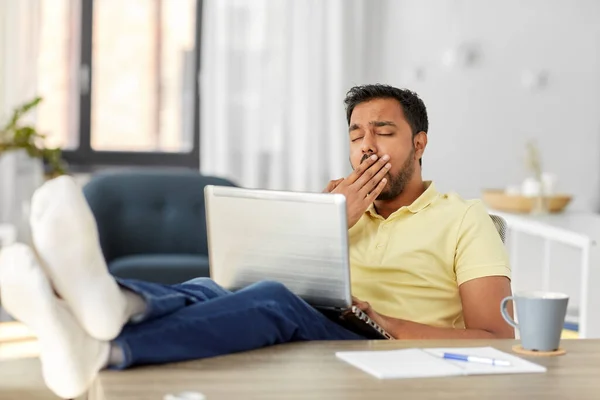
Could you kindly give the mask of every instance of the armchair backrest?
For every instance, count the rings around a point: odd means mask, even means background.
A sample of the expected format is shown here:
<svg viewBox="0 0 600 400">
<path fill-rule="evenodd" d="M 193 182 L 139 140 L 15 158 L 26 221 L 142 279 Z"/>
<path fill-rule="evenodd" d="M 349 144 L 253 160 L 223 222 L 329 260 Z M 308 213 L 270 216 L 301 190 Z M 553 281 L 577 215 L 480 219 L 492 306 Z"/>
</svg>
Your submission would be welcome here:
<svg viewBox="0 0 600 400">
<path fill-rule="evenodd" d="M 503 243 L 505 243 L 506 237 L 506 233 L 507 225 L 505 220 L 501 217 L 497 215 L 491 214 L 490 215 L 490 216 L 495 225 L 498 232 L 501 238 Z"/>
<path fill-rule="evenodd" d="M 145 254 L 208 254 L 204 193 L 204 187 L 208 185 L 235 186 L 230 181 L 215 177 L 203 176 L 192 170 L 133 170 L 97 174 L 84 188 L 84 193 L 97 221 L 100 243 L 107 263 L 122 256 Z"/>
</svg>

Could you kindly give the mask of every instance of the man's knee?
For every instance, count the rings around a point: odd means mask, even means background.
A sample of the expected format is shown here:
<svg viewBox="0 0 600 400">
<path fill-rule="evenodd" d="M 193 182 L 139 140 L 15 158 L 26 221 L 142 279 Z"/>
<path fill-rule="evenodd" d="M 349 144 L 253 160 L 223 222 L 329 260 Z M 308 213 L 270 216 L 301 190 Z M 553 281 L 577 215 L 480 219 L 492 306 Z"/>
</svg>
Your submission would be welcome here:
<svg viewBox="0 0 600 400">
<path fill-rule="evenodd" d="M 183 282 L 183 284 L 188 285 L 201 285 L 205 286 L 207 285 L 212 286 L 217 285 L 211 278 L 205 277 L 199 277 Z"/>
<path fill-rule="evenodd" d="M 209 278 L 205 277 L 199 277 L 183 283 L 179 285 L 179 288 L 189 291 L 196 294 L 199 292 L 209 299 L 229 294 L 231 293 L 230 291 L 225 289 L 218 284 L 213 280 Z"/>
<path fill-rule="evenodd" d="M 180 287 L 188 289 L 201 288 L 216 293 L 214 294 L 219 294 L 228 292 L 224 289 L 213 280 L 207 277 L 199 277 L 183 283 Z"/>
<path fill-rule="evenodd" d="M 279 282 L 275 281 L 266 280 L 257 283 L 253 286 L 254 290 L 258 291 L 265 297 L 271 299 L 277 299 L 286 298 L 291 296 L 295 296 L 285 285 Z"/>
</svg>

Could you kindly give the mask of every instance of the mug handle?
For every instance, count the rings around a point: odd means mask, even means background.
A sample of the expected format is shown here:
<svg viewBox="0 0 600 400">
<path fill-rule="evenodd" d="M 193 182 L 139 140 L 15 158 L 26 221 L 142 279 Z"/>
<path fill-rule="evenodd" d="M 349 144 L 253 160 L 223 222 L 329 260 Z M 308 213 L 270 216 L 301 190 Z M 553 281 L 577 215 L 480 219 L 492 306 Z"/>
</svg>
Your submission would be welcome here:
<svg viewBox="0 0 600 400">
<path fill-rule="evenodd" d="M 508 314 L 506 310 L 506 308 L 508 301 L 514 301 L 514 296 L 508 296 L 502 300 L 500 307 L 500 309 L 502 316 L 506 322 L 514 328 L 518 329 L 518 325 Z"/>
</svg>

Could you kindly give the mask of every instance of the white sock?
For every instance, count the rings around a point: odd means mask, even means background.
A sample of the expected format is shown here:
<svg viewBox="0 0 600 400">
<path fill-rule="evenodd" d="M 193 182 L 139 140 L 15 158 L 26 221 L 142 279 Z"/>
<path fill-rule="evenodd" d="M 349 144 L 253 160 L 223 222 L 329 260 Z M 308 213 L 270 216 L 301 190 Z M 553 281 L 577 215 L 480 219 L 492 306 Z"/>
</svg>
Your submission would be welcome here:
<svg viewBox="0 0 600 400">
<path fill-rule="evenodd" d="M 65 175 L 47 182 L 33 195 L 30 221 L 33 239 L 37 251 L 56 291 L 67 303 L 83 328 L 93 337 L 104 340 L 112 340 L 118 335 L 129 318 L 127 314 L 127 301 L 116 281 L 109 273 L 100 247 L 96 223 L 92 213 L 82 192 L 73 179 Z"/>
<path fill-rule="evenodd" d="M 40 357 L 44 379 L 48 387 L 57 395 L 64 398 L 74 398 L 83 394 L 89 387 L 98 373 L 108 362 L 110 343 L 91 338 L 77 322 L 63 301 L 56 298 L 49 282 L 31 250 L 26 245 L 16 244 L 0 251 L 0 294 L 2 304 L 10 315 L 29 326 L 37 335 L 40 345 L 41 353 Z"/>
</svg>

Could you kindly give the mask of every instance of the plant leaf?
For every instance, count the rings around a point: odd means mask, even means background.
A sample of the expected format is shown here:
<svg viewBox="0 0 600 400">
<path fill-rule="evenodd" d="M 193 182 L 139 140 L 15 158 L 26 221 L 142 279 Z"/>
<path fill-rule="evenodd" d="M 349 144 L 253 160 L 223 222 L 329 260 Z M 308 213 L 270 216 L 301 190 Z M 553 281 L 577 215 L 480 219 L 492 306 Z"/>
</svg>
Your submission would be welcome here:
<svg viewBox="0 0 600 400">
<path fill-rule="evenodd" d="M 33 126 L 20 126 L 19 121 L 22 116 L 37 106 L 43 99 L 38 96 L 14 109 L 11 118 L 4 128 L 0 129 L 0 152 L 16 149 L 24 149 L 30 157 L 41 158 L 51 167 L 50 176 L 56 176 L 66 174 L 66 164 L 62 157 L 62 152 L 60 148 L 45 148 L 45 143 L 46 135 L 40 134 Z"/>
</svg>

